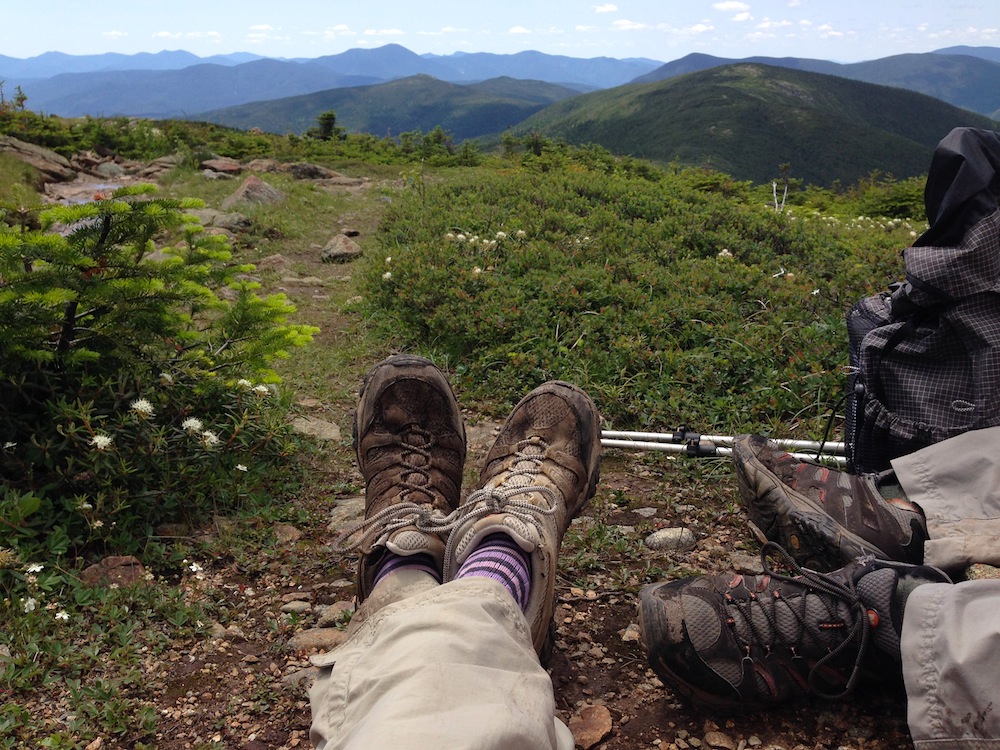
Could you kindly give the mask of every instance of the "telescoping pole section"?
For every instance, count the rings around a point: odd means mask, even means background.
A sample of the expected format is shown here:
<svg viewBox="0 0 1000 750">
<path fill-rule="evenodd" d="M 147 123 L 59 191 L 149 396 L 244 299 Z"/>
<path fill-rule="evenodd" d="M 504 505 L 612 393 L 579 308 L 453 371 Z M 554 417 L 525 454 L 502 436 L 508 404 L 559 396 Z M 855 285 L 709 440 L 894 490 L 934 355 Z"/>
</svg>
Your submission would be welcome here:
<svg viewBox="0 0 1000 750">
<path fill-rule="evenodd" d="M 679 428 L 677 432 L 671 433 L 632 432 L 626 431 L 602 431 L 602 447 L 641 450 L 654 450 L 682 454 L 693 457 L 707 457 L 728 456 L 732 454 L 733 436 L 703 435 L 689 431 L 685 428 Z M 843 442 L 825 442 L 772 438 L 775 444 L 800 459 L 816 459 L 818 455 L 823 459 L 838 463 L 846 463 L 845 446 Z"/>
</svg>

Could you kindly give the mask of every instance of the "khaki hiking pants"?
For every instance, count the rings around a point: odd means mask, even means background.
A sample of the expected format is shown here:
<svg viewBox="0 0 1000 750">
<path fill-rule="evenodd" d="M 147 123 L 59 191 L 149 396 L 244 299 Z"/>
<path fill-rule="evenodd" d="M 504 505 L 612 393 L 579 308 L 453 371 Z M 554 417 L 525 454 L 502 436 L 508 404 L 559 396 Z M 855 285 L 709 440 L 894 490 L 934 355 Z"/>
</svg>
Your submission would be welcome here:
<svg viewBox="0 0 1000 750">
<path fill-rule="evenodd" d="M 510 595 L 499 583 L 483 578 L 470 578 L 439 585 L 426 573 L 399 570 L 381 581 L 353 618 L 347 641 L 332 652 L 312 658 L 322 673 L 310 692 L 312 711 L 311 740 L 319 748 L 434 750 L 573 750 L 574 742 L 569 730 L 556 717 L 551 678 L 539 664 L 525 618 Z"/>
<path fill-rule="evenodd" d="M 956 583 L 919 585 L 909 596 L 904 613 L 901 645 L 904 679 L 908 699 L 907 720 L 916 750 L 1000 750 L 1000 578 Z M 907 497 L 918 504 L 926 514 L 929 539 L 925 547 L 925 562 L 950 571 L 960 571 L 972 563 L 1000 564 L 1000 427 L 968 432 L 891 462 Z"/>
</svg>

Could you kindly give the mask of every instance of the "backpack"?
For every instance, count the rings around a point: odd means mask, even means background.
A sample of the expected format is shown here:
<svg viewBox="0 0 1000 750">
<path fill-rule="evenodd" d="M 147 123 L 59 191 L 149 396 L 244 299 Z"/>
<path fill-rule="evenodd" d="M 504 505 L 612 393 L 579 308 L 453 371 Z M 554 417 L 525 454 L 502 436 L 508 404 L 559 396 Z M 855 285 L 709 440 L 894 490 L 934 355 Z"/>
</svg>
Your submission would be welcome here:
<svg viewBox="0 0 1000 750">
<path fill-rule="evenodd" d="M 942 140 L 935 151 L 925 188 L 925 202 L 930 228 L 903 252 L 906 278 L 880 294 L 860 300 L 848 313 L 849 361 L 845 441 L 849 467 L 855 474 L 889 470 L 891 460 L 967 431 L 1000 425 L 1000 188 L 1000 132 L 958 127 Z"/>
</svg>

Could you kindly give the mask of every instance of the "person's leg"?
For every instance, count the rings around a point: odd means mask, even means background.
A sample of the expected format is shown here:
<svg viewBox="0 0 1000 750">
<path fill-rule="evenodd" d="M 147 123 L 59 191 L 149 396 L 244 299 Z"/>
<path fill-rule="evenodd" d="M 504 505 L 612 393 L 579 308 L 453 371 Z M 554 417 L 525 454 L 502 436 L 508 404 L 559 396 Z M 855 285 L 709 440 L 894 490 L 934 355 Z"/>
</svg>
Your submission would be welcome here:
<svg viewBox="0 0 1000 750">
<path fill-rule="evenodd" d="M 456 526 L 449 539 L 444 571 L 444 578 L 484 575 L 506 582 L 513 598 L 523 602 L 536 650 L 544 662 L 551 640 L 555 580 L 561 541 L 570 523 L 593 496 L 599 476 L 601 456 L 600 417 L 591 399 L 580 389 L 568 383 L 553 381 L 543 384 L 523 398 L 510 415 L 485 460 L 478 488 L 467 497 L 456 514 Z"/>
<path fill-rule="evenodd" d="M 429 588 L 397 600 L 366 617 L 338 650 L 312 659 L 323 671 L 311 690 L 312 714 L 311 738 L 317 748 L 437 750 L 448 748 L 475 750 L 535 750 L 573 748 L 557 731 L 552 681 L 537 659 L 527 622 L 517 605 L 500 583 L 483 578 L 471 578 Z"/>
<path fill-rule="evenodd" d="M 465 429 L 458 403 L 444 374 L 427 359 L 410 355 L 394 355 L 373 366 L 366 376 L 360 392 L 352 432 L 359 470 L 365 481 L 365 518 L 361 523 L 347 529 L 334 544 L 342 551 L 360 550 L 356 597 L 360 605 L 367 599 L 378 579 L 402 568 L 422 570 L 436 583 L 440 583 L 445 546 L 438 531 L 440 524 L 459 504 L 466 451 Z"/>
<path fill-rule="evenodd" d="M 436 562 L 446 554 L 435 542 L 468 515 L 473 502 L 456 520 L 441 518 L 437 508 L 415 510 L 409 501 L 398 508 L 392 503 L 368 504 L 360 547 L 366 555 L 359 570 L 359 598 L 364 600 L 350 625 L 347 642 L 335 651 L 312 659 L 323 670 L 311 691 L 313 715 L 311 738 L 318 748 L 406 747 L 411 748 L 573 748 L 572 734 L 556 720 L 551 681 L 536 655 L 534 633 L 515 598 L 496 576 L 473 576 L 439 585 L 434 569 L 426 570 L 427 554 Z M 386 487 L 364 468 L 378 466 L 387 475 L 414 480 L 410 473 L 391 469 L 392 440 L 384 434 L 375 441 L 365 441 L 356 421 L 357 444 L 371 443 L 375 449 L 367 463 L 358 458 L 371 494 L 373 487 Z M 401 420 L 390 398 L 383 409 L 395 424 Z M 483 565 L 491 571 L 490 554 L 479 554 L 470 566 Z M 567 502 L 578 510 L 594 490 L 590 484 L 586 497 L 573 497 Z M 545 586 L 530 600 L 538 610 Z M 399 450 L 409 456 L 412 440 Z M 531 489 L 518 488 L 514 494 L 523 495 Z M 558 540 L 548 554 L 558 554 Z M 511 416 L 523 420 L 524 410 Z M 550 619 L 552 593 L 548 586 Z M 599 450 L 599 431 L 593 445 Z"/>
<path fill-rule="evenodd" d="M 925 515 L 929 539 L 924 546 L 924 562 L 948 570 L 960 570 L 974 563 L 1000 565 L 1000 426 L 967 432 L 892 461 L 894 472 L 908 499 L 920 507 Z"/>
<path fill-rule="evenodd" d="M 1000 746 L 1000 609 L 1000 579 L 961 582 L 954 585 L 929 585 L 916 588 L 907 600 L 902 630 L 901 647 L 904 682 L 908 698 L 907 719 L 916 750 L 997 750 Z"/>
</svg>

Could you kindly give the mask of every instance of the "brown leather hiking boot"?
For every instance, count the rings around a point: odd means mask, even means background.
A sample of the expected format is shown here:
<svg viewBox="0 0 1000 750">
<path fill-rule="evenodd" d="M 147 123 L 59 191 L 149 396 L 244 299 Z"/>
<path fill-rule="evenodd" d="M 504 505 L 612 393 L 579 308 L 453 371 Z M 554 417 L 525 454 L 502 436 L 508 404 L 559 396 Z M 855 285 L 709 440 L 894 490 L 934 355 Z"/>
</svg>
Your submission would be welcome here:
<svg viewBox="0 0 1000 750">
<path fill-rule="evenodd" d="M 353 436 L 359 468 L 366 482 L 365 520 L 342 534 L 343 540 L 363 529 L 362 537 L 346 548 L 361 549 L 356 596 L 359 603 L 370 595 L 378 562 L 388 550 L 400 555 L 429 554 L 442 567 L 445 546 L 440 531 L 441 522 L 458 506 L 466 451 L 465 428 L 457 401 L 445 375 L 427 359 L 411 355 L 394 355 L 374 366 L 364 380 L 353 425 Z"/>
<path fill-rule="evenodd" d="M 882 679 L 901 676 L 900 636 L 906 596 L 919 584 L 952 582 L 936 568 L 879 560 L 869 556 L 828 574 L 802 569 L 779 547 L 769 542 L 762 551 L 765 576 L 746 576 L 734 573 L 651 584 L 640 591 L 639 620 L 641 638 L 653 670 L 677 692 L 708 708 L 736 711 L 771 707 L 815 696 L 830 700 L 849 694 L 863 672 Z M 767 558 L 777 556 L 795 575 L 775 573 Z"/>
<path fill-rule="evenodd" d="M 883 497 L 876 475 L 856 475 L 799 460 L 760 435 L 738 436 L 733 445 L 734 466 L 748 517 L 767 538 L 785 548 L 799 564 L 825 571 L 833 570 L 861 555 L 870 554 L 880 558 L 916 564 L 923 562 L 923 547 L 927 537 L 926 523 L 919 507 L 904 498 L 901 488 L 895 487 L 897 497 Z"/>
<path fill-rule="evenodd" d="M 445 561 L 445 580 L 449 580 L 483 538 L 498 531 L 507 534 L 531 555 L 531 590 L 525 614 L 537 653 L 544 659 L 549 649 L 558 554 L 563 536 L 571 521 L 593 496 L 599 476 L 601 453 L 599 413 L 591 400 L 579 387 L 556 380 L 543 384 L 524 397 L 510 415 L 486 458 L 477 489 L 469 495 L 458 510 Z"/>
</svg>

